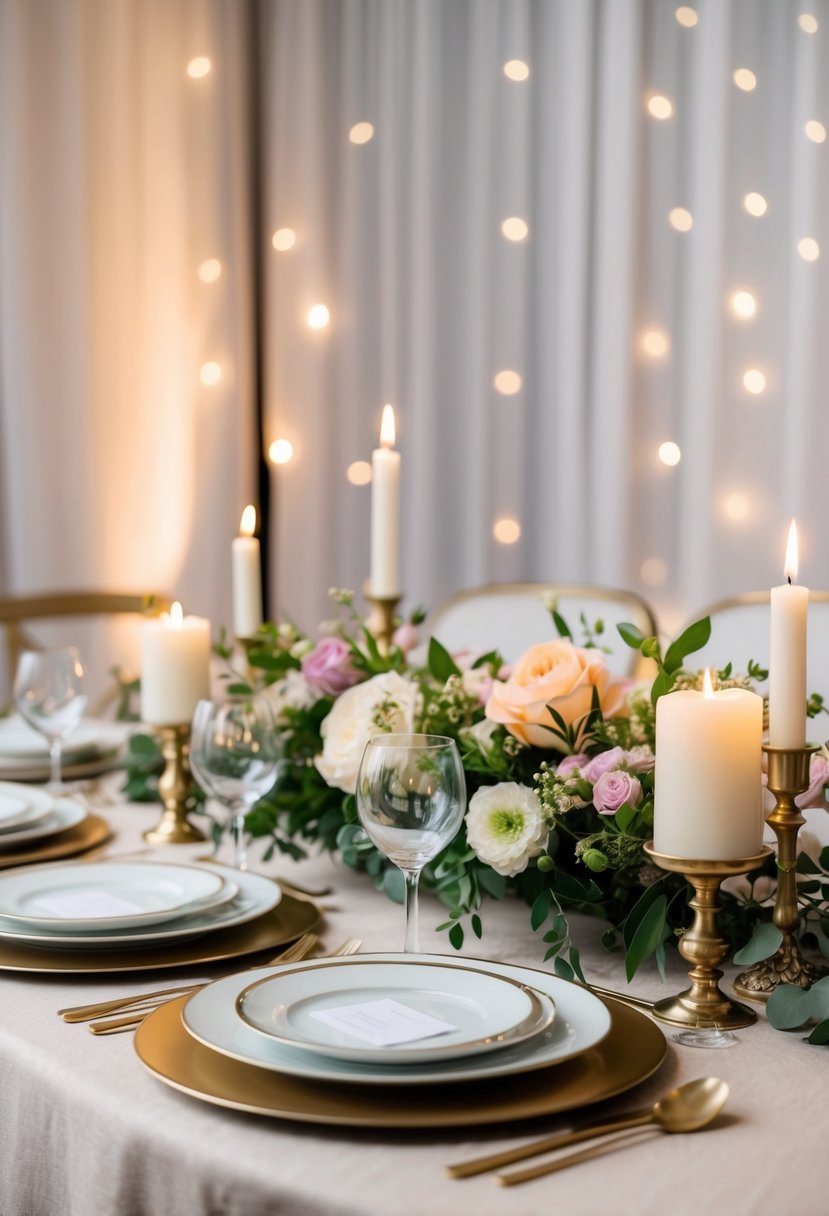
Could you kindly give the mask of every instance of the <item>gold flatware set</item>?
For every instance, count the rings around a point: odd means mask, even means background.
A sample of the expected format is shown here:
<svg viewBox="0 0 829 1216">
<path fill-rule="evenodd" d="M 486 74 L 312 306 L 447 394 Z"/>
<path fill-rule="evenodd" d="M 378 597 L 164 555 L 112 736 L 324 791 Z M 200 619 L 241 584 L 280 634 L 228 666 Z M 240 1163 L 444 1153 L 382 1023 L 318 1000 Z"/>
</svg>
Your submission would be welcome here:
<svg viewBox="0 0 829 1216">
<path fill-rule="evenodd" d="M 58 1015 L 67 1023 L 88 1023 L 90 1032 L 99 1036 L 117 1033 L 134 1029 L 153 1011 L 168 1000 L 199 991 L 208 986 L 209 981 L 195 984 L 162 989 L 147 993 L 134 994 L 105 1002 L 66 1008 L 58 1011 Z M 250 970 L 270 965 L 280 965 L 304 960 L 313 952 L 319 941 L 317 934 L 308 933 L 266 963 L 258 962 Z M 350 937 L 331 953 L 331 957 L 346 956 L 357 952 L 362 944 L 360 939 Z M 118 1014 L 118 1017 L 104 1017 L 109 1014 Z"/>
</svg>

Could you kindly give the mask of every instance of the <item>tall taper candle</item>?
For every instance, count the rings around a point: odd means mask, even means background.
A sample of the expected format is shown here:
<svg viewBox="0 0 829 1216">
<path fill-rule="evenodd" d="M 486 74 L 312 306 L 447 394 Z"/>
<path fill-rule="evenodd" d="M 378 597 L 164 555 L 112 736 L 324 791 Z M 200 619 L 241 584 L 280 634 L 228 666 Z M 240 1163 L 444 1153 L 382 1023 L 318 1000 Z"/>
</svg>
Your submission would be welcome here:
<svg viewBox="0 0 829 1216">
<path fill-rule="evenodd" d="M 401 456 L 393 448 L 395 440 L 395 424 L 393 408 L 387 404 L 383 411 L 379 448 L 374 450 L 372 457 L 371 563 L 370 572 L 370 594 L 376 598 L 394 598 L 400 595 L 399 526 L 399 504 Z"/>
<path fill-rule="evenodd" d="M 232 541 L 232 578 L 234 634 L 237 638 L 248 639 L 256 635 L 263 621 L 260 541 L 253 535 L 256 524 L 256 510 L 251 504 L 244 508 L 240 525 L 240 535 Z"/>
<path fill-rule="evenodd" d="M 769 744 L 776 747 L 801 748 L 805 745 L 807 695 L 806 686 L 806 656 L 807 614 L 809 591 L 806 587 L 794 585 L 798 569 L 798 547 L 796 523 L 792 520 L 789 531 L 784 572 L 788 582 L 771 589 L 771 622 L 769 676 Z"/>
<path fill-rule="evenodd" d="M 709 672 L 705 672 L 705 691 L 682 690 L 665 694 L 657 701 L 654 827 L 654 849 L 660 854 L 694 861 L 733 860 L 756 855 L 762 846 L 761 753 L 763 705 L 761 696 L 742 688 L 713 691 Z"/>
</svg>

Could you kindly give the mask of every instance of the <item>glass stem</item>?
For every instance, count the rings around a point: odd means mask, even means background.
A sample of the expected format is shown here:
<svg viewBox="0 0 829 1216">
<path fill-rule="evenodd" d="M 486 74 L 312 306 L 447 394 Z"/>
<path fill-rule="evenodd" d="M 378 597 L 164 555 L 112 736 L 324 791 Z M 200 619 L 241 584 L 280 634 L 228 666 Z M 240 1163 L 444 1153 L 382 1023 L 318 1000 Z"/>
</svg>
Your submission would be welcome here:
<svg viewBox="0 0 829 1216">
<path fill-rule="evenodd" d="M 50 787 L 54 793 L 61 789 L 61 767 L 62 741 L 59 739 L 54 739 L 49 741 L 50 765 Z"/>
<path fill-rule="evenodd" d="M 420 874 L 420 870 L 412 872 L 404 870 L 405 888 L 405 920 L 406 924 L 404 949 L 406 953 L 420 954 L 418 923 L 418 890 Z"/>
<path fill-rule="evenodd" d="M 233 804 L 231 825 L 234 845 L 234 864 L 236 868 L 243 871 L 247 869 L 247 853 L 244 826 L 247 807 L 243 804 Z"/>
</svg>

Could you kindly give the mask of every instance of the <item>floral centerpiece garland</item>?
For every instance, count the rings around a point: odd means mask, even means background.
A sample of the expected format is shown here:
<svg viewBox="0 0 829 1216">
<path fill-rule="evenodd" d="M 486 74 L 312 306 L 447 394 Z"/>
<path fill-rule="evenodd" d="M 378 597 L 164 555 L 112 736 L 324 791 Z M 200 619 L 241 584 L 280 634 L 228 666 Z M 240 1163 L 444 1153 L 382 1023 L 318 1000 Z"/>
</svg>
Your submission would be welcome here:
<svg viewBox="0 0 829 1216">
<path fill-rule="evenodd" d="M 652 955 L 664 975 L 665 949 L 691 923 L 683 877 L 658 871 L 643 854 L 643 843 L 652 836 L 656 701 L 674 688 L 698 686 L 701 674 L 685 671 L 684 660 L 708 642 L 711 622 L 706 618 L 691 626 L 663 652 L 656 637 L 645 638 L 632 624 L 617 627 L 625 642 L 653 661 L 657 674 L 651 686 L 615 678 L 606 666 L 602 621 L 592 626 L 581 616 L 585 645 L 577 645 L 553 601 L 549 605 L 557 637 L 531 648 L 509 669 L 496 652 L 451 654 L 433 637 L 423 664 L 411 660 L 422 615 L 399 627 L 389 654 L 384 656 L 346 591 L 331 592 L 342 613 L 315 643 L 290 624 L 265 624 L 247 658 L 256 681 L 229 670 L 229 693 L 265 696 L 271 704 L 290 764 L 282 781 L 246 818 L 252 835 L 271 838 L 265 860 L 277 850 L 298 859 L 312 847 L 338 854 L 346 865 L 364 870 L 393 900 L 403 899 L 402 874 L 369 843 L 357 819 L 355 786 L 366 739 L 379 732 L 415 730 L 454 737 L 461 752 L 470 797 L 464 825 L 450 845 L 425 868 L 422 881 L 448 908 L 441 929 L 458 950 L 468 931 L 481 938 L 484 898 L 501 899 L 511 890 L 529 904 L 531 928 L 542 937 L 544 957 L 560 976 L 584 978 L 567 917 L 569 911 L 589 912 L 609 922 L 602 939 L 608 950 L 624 949 L 628 979 Z M 763 870 L 732 883 L 723 896 L 723 926 L 742 963 L 773 954 L 778 940 L 770 920 L 774 862 Z M 829 957 L 829 849 L 801 855 L 801 903 L 810 940 Z M 135 737 L 126 793 L 134 799 L 152 797 L 158 758 L 147 736 Z M 813 784 L 800 805 L 826 806 L 829 754 L 823 749 L 812 761 Z M 750 687 L 768 674 L 752 663 L 745 677 L 719 671 L 720 685 Z M 233 655 L 222 638 L 216 651 L 230 663 Z M 823 710 L 822 700 L 815 696 L 808 707 L 811 716 Z"/>
</svg>

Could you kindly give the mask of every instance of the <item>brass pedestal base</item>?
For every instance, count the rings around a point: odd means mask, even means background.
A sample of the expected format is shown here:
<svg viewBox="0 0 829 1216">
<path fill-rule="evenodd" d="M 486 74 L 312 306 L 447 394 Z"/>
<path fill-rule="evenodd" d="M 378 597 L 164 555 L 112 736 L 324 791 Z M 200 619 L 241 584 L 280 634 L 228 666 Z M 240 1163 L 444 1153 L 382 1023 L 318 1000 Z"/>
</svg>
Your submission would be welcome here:
<svg viewBox="0 0 829 1216">
<path fill-rule="evenodd" d="M 376 623 L 371 630 L 372 634 L 375 638 L 380 654 L 385 657 L 390 653 L 395 626 L 395 613 L 401 598 L 400 596 L 388 597 L 376 597 L 371 593 L 370 586 L 367 582 L 364 589 L 365 598 L 376 614 Z"/>
<path fill-rule="evenodd" d="M 728 945 L 718 931 L 717 919 L 719 908 L 717 897 L 722 878 L 747 872 L 760 866 L 772 852 L 767 846 L 756 856 L 732 861 L 690 860 L 657 853 L 650 842 L 644 846 L 646 853 L 657 866 L 668 871 L 683 874 L 694 889 L 694 896 L 689 902 L 695 913 L 694 922 L 680 940 L 679 949 L 684 958 L 693 965 L 689 971 L 690 987 L 675 996 L 657 1002 L 653 1009 L 654 1016 L 664 1022 L 685 1028 L 731 1030 L 749 1026 L 756 1022 L 757 1016 L 753 1010 L 733 1000 L 719 988 L 719 981 L 723 973 L 716 967 L 728 954 Z"/>
<path fill-rule="evenodd" d="M 778 840 L 777 865 L 777 888 L 773 920 L 783 934 L 783 940 L 775 955 L 754 965 L 738 976 L 734 984 L 735 991 L 744 998 L 764 1002 L 780 984 L 791 984 L 806 989 L 829 972 L 827 968 L 804 959 L 794 935 L 800 924 L 800 913 L 797 900 L 796 874 L 798 833 L 805 820 L 794 799 L 809 787 L 810 762 L 814 747 L 786 748 L 764 745 L 768 763 L 768 788 L 776 797 L 776 806 L 767 819 Z"/>
<path fill-rule="evenodd" d="M 188 724 L 157 727 L 161 737 L 161 749 L 166 763 L 158 787 L 164 809 L 161 818 L 157 824 L 143 833 L 144 840 L 153 845 L 192 843 L 206 840 L 205 834 L 189 822 L 185 804 L 190 791 L 190 772 L 187 760 L 190 728 Z"/>
</svg>

